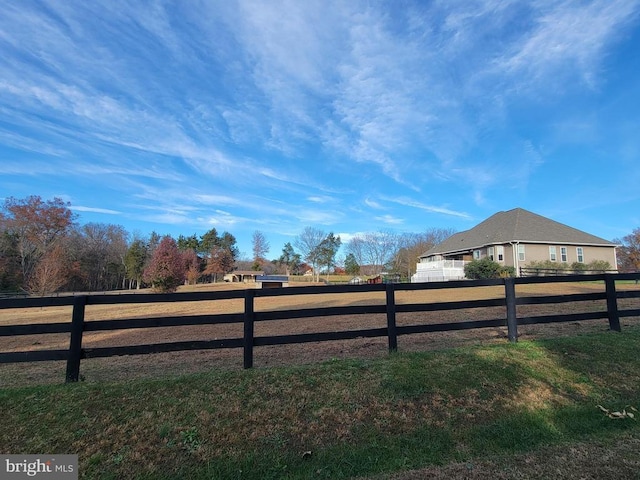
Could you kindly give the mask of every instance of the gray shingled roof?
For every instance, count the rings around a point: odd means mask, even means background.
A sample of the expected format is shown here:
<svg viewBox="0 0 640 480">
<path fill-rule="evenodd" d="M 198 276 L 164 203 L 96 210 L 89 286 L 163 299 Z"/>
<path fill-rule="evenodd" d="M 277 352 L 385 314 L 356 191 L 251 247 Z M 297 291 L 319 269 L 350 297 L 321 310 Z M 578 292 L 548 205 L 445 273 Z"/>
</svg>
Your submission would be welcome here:
<svg viewBox="0 0 640 480">
<path fill-rule="evenodd" d="M 420 257 L 425 257 L 433 255 L 468 251 L 489 245 L 504 244 L 517 241 L 521 242 L 580 245 L 611 246 L 616 245 L 609 241 L 549 219 L 521 208 L 516 208 L 511 210 L 499 212 L 488 218 L 473 228 L 453 235 L 440 244 L 426 252 Z"/>
</svg>

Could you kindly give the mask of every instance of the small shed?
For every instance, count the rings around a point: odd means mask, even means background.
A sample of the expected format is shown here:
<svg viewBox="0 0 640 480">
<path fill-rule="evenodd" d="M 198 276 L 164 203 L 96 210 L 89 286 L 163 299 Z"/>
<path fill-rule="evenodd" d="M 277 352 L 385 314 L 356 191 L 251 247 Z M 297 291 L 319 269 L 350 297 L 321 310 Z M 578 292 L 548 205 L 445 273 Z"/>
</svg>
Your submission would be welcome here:
<svg viewBox="0 0 640 480">
<path fill-rule="evenodd" d="M 277 288 L 288 287 L 288 276 L 284 275 L 260 275 L 256 277 L 257 288 Z"/>
</svg>

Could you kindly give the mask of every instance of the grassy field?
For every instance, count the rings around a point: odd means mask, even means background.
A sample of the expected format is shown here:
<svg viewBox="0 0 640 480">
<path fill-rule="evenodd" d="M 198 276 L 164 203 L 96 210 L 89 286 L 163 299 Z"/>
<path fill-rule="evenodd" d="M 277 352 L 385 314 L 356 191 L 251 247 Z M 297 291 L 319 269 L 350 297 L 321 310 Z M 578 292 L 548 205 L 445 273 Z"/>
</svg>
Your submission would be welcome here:
<svg viewBox="0 0 640 480">
<path fill-rule="evenodd" d="M 267 368 L 244 371 L 214 370 L 196 374 L 110 382 L 0 389 L 1 422 L 0 451 L 4 453 L 79 453 L 81 479 L 224 479 L 389 478 L 406 480 L 421 478 L 637 478 L 640 471 L 640 429 L 635 408 L 640 408 L 640 329 L 636 324 L 619 333 L 609 332 L 510 344 L 481 345 L 427 352 L 402 353 L 375 359 L 336 360 L 301 366 Z M 610 418 L 599 407 L 633 414 L 637 417 Z"/>
</svg>

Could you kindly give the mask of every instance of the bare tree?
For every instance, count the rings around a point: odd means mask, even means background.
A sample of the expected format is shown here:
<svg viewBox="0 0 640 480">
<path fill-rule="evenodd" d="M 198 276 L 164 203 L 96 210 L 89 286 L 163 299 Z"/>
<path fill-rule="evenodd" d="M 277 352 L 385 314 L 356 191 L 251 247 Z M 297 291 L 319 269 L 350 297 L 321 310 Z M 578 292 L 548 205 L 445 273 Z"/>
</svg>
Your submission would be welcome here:
<svg viewBox="0 0 640 480">
<path fill-rule="evenodd" d="M 40 259 L 34 268 L 30 277 L 27 289 L 31 294 L 45 295 L 53 293 L 57 291 L 67 283 L 70 269 L 68 259 L 64 248 L 59 243 L 46 252 Z"/>
<path fill-rule="evenodd" d="M 305 227 L 303 231 L 294 239 L 294 245 L 300 252 L 303 259 L 310 264 L 318 282 L 319 278 L 319 270 L 321 258 L 321 253 L 318 248 L 326 237 L 325 231 L 312 227 Z"/>
<path fill-rule="evenodd" d="M 354 236 L 349 242 L 347 246 L 347 252 L 353 255 L 357 263 L 361 268 L 368 267 L 369 273 L 377 275 L 383 271 L 387 265 L 392 259 L 398 248 L 398 235 L 390 231 L 383 230 L 383 231 L 365 233 Z"/>
<path fill-rule="evenodd" d="M 71 252 L 73 257 L 80 265 L 83 275 L 84 289 L 95 291 L 100 290 L 109 290 L 123 286 L 126 274 L 125 259 L 128 249 L 127 240 L 128 234 L 122 226 L 110 224 L 96 223 L 88 223 L 77 229 L 71 236 Z"/>
<path fill-rule="evenodd" d="M 631 234 L 619 239 L 613 241 L 621 246 L 616 249 L 617 255 L 617 261 L 619 270 L 624 271 L 640 271 L 640 228 L 636 228 Z"/>
<path fill-rule="evenodd" d="M 266 254 L 268 253 L 270 246 L 264 234 L 256 229 L 253 234 L 252 238 L 253 254 L 254 266 L 263 266 L 266 262 Z"/>
<path fill-rule="evenodd" d="M 431 228 L 422 233 L 406 233 L 400 236 L 398 243 L 398 248 L 393 259 L 394 270 L 399 273 L 406 274 L 409 278 L 415 271 L 418 257 L 430 249 L 439 244 L 455 233 L 455 229 Z"/>
<path fill-rule="evenodd" d="M 366 254 L 365 251 L 365 242 L 361 235 L 359 234 L 351 238 L 348 242 L 346 246 L 346 250 L 348 254 L 352 255 L 358 265 L 362 267 L 365 263 Z"/>
</svg>

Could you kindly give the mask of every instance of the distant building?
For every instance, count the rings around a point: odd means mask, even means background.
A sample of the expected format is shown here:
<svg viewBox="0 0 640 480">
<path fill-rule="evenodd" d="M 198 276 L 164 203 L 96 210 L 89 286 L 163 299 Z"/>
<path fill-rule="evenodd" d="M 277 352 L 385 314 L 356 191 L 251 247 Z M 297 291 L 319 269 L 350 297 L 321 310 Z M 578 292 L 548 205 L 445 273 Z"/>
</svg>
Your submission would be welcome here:
<svg viewBox="0 0 640 480">
<path fill-rule="evenodd" d="M 257 277 L 256 278 L 257 288 L 277 288 L 288 287 L 288 276 L 284 275 L 262 275 Z"/>
<path fill-rule="evenodd" d="M 256 277 L 264 275 L 264 271 L 242 271 L 238 270 L 225 275 L 224 274 L 223 280 L 226 282 L 242 282 L 247 283 L 256 281 Z"/>
</svg>

